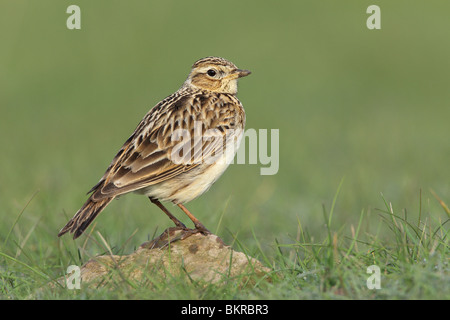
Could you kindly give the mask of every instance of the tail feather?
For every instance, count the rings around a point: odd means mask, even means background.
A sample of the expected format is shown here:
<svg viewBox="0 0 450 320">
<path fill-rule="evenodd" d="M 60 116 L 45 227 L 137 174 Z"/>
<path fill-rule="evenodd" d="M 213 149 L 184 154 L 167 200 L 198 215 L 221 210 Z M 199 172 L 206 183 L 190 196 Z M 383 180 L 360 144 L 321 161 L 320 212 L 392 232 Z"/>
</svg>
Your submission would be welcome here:
<svg viewBox="0 0 450 320">
<path fill-rule="evenodd" d="M 73 239 L 75 239 L 79 237 L 92 222 L 96 217 L 115 197 L 100 199 L 102 200 L 94 201 L 91 196 L 86 202 L 77 212 L 71 220 L 62 228 L 58 234 L 58 238 L 68 232 L 74 233 Z"/>
</svg>

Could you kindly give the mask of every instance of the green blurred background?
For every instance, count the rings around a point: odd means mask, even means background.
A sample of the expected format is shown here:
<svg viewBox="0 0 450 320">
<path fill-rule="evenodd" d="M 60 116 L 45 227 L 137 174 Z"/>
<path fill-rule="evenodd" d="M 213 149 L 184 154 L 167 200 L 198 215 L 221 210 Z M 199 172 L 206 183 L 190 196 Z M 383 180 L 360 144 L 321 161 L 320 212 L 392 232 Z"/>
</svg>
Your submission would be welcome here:
<svg viewBox="0 0 450 320">
<path fill-rule="evenodd" d="M 434 219 L 444 219 L 445 213 L 428 190 L 432 189 L 445 201 L 450 203 L 449 144 L 450 122 L 450 3 L 442 1 L 240 1 L 47 1 L 1 0 L 0 5 L 0 136 L 2 149 L 0 161 L 0 237 L 4 237 L 29 199 L 38 191 L 15 226 L 14 236 L 20 239 L 30 232 L 30 243 L 50 246 L 57 242 L 56 233 L 86 200 L 85 194 L 99 179 L 115 154 L 146 112 L 159 101 L 179 88 L 187 76 L 193 62 L 202 57 L 215 55 L 227 58 L 238 66 L 253 71 L 252 75 L 240 81 L 238 95 L 247 112 L 247 128 L 280 130 L 280 168 L 275 176 L 260 176 L 260 165 L 232 165 L 208 193 L 187 205 L 206 226 L 229 241 L 234 233 L 247 245 L 252 246 L 253 232 L 260 243 L 272 243 L 274 238 L 285 240 L 296 236 L 299 218 L 303 227 L 319 237 L 324 232 L 322 206 L 329 210 L 340 181 L 344 179 L 333 217 L 334 226 L 346 228 L 357 223 L 362 209 L 368 214 L 364 230 L 378 231 L 380 224 L 370 225 L 377 214 L 375 208 L 385 207 L 380 193 L 398 209 L 407 208 L 408 214 L 417 215 L 422 201 L 422 212 L 432 212 Z M 138 228 L 130 245 L 136 246 L 153 234 L 171 225 L 170 220 L 144 197 L 129 194 L 109 205 L 97 220 L 96 228 L 114 245 L 120 245 Z M 67 7 L 73 3 L 81 7 L 81 30 L 66 29 Z M 366 9 L 371 3 L 381 6 L 381 30 L 368 30 Z M 173 208 L 176 215 L 186 221 L 181 211 Z"/>
</svg>

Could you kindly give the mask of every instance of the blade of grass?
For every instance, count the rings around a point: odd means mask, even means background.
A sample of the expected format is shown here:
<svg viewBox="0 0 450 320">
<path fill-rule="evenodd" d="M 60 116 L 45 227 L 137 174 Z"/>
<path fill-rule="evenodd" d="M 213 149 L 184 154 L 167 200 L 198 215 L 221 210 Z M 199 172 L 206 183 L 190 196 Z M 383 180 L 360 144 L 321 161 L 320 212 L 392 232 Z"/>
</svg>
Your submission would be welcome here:
<svg viewBox="0 0 450 320">
<path fill-rule="evenodd" d="M 333 199 L 328 220 L 328 226 L 331 226 L 332 217 L 334 212 L 334 210 L 340 190 L 342 186 L 344 181 L 344 177 L 343 177 L 340 182 L 336 192 Z"/>
<path fill-rule="evenodd" d="M 230 201 L 231 197 L 228 197 L 228 198 L 222 211 L 220 215 L 218 223 L 215 231 L 214 234 L 218 234 L 218 232 L 220 228 L 222 221 L 222 220 L 227 209 Z"/>
<path fill-rule="evenodd" d="M 25 245 L 31 235 L 35 229 L 36 227 L 39 223 L 41 219 L 40 217 L 36 222 L 31 228 L 24 238 L 20 244 L 20 246 L 17 251 L 15 256 L 16 260 L 20 255 L 22 251 L 22 249 Z"/>
<path fill-rule="evenodd" d="M 10 260 L 23 266 L 32 271 L 43 278 L 44 278 L 47 280 L 50 278 L 45 274 L 27 264 L 6 254 L 2 252 L 0 252 L 0 256 L 2 256 Z"/>
<path fill-rule="evenodd" d="M 446 213 L 450 219 L 450 210 L 443 200 L 435 193 L 433 189 L 430 189 L 430 191 L 433 195 L 438 201 L 443 208 Z"/>
<path fill-rule="evenodd" d="M 4 247 L 6 247 L 6 245 L 10 236 L 10 235 L 12 232 L 12 231 L 18 222 L 20 218 L 24 212 L 25 210 L 33 199 L 39 192 L 41 190 L 37 190 L 31 197 L 26 204 L 25 207 L 24 207 L 16 218 L 7 235 L 4 242 Z"/>
<path fill-rule="evenodd" d="M 356 243 L 357 238 L 359 234 L 360 229 L 362 224 L 364 213 L 364 208 L 361 212 L 360 217 L 356 231 L 352 241 L 349 248 L 348 249 L 346 253 L 346 257 L 348 257 L 353 249 L 353 248 Z"/>
</svg>

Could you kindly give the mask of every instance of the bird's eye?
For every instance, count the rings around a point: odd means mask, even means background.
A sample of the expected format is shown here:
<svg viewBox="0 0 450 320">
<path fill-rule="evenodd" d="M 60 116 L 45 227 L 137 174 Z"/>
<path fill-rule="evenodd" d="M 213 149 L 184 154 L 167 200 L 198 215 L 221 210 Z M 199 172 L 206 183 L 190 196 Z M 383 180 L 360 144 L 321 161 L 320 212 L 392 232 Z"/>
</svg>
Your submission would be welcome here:
<svg viewBox="0 0 450 320">
<path fill-rule="evenodd" d="M 207 72 L 208 75 L 212 77 L 214 77 L 216 75 L 216 71 L 213 69 L 209 69 Z"/>
</svg>

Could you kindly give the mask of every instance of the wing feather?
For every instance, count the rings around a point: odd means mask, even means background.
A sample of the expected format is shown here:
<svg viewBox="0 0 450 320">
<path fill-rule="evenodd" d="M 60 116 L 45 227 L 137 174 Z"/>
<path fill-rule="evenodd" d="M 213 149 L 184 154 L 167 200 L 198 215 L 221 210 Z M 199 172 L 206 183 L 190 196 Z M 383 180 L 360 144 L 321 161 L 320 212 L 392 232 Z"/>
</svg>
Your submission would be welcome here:
<svg viewBox="0 0 450 320">
<path fill-rule="evenodd" d="M 225 105 L 220 99 L 207 99 L 201 93 L 197 95 L 190 93 L 189 95 L 174 97 L 170 96 L 156 106 L 152 110 L 140 123 L 133 134 L 125 143 L 118 153 L 100 181 L 91 191 L 95 200 L 116 196 L 150 186 L 189 171 L 198 166 L 207 159 L 222 153 L 226 142 L 226 131 L 224 127 L 230 128 L 230 122 L 239 123 L 234 115 L 242 113 L 236 111 L 236 99 Z M 173 138 L 175 129 L 182 129 L 189 133 L 190 137 L 181 141 Z M 193 130 L 199 130 L 193 126 L 200 126 L 201 135 L 200 139 Z M 176 161 L 173 157 L 174 148 L 181 158 Z M 228 106 L 229 110 L 224 110 Z"/>
</svg>

